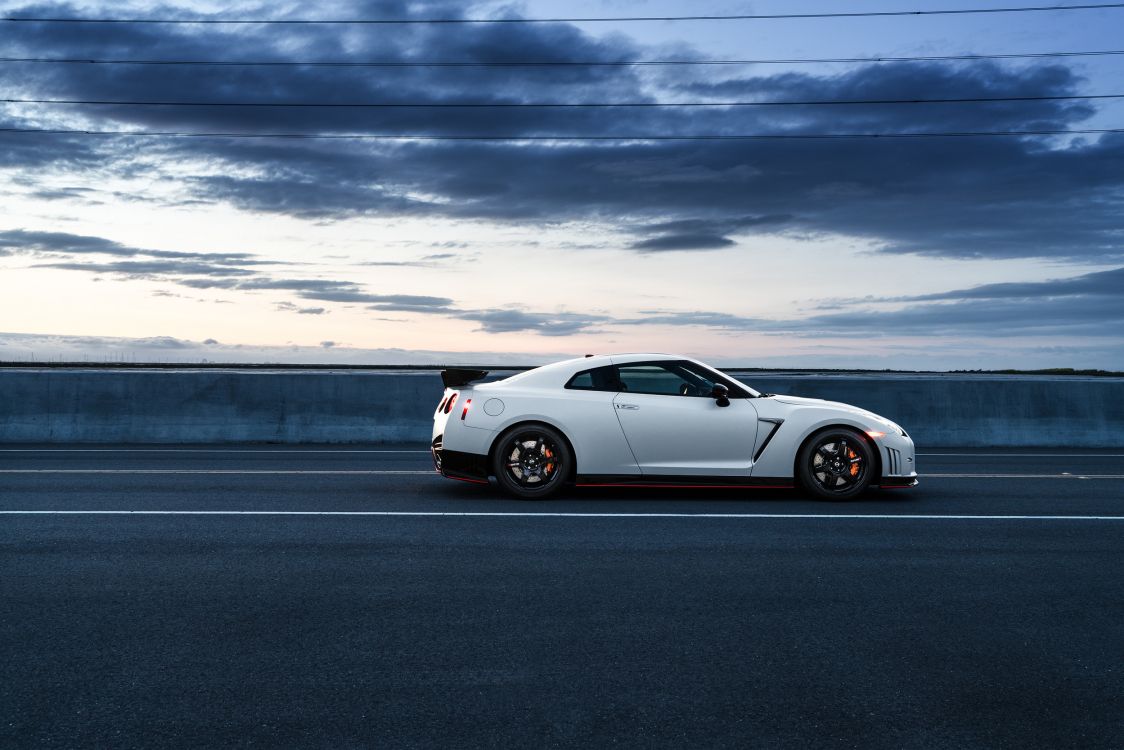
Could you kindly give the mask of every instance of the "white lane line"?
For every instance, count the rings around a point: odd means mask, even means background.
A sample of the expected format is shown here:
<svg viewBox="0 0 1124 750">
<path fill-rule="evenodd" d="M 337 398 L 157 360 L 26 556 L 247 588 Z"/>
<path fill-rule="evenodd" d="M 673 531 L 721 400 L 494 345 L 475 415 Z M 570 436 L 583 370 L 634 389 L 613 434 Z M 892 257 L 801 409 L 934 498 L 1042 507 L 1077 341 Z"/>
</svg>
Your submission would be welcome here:
<svg viewBox="0 0 1124 750">
<path fill-rule="evenodd" d="M 917 456 L 937 457 L 941 456 L 964 457 L 1065 457 L 1069 458 L 1080 457 L 1106 458 L 1111 457 L 1124 457 L 1124 454 L 1114 453 L 1019 453 L 943 452 L 938 453 L 918 452 Z"/>
<path fill-rule="evenodd" d="M 438 476 L 433 469 L 415 470 L 386 470 L 382 469 L 360 470 L 303 470 L 245 469 L 131 469 L 0 469 L 0 474 L 57 474 L 70 475 L 106 474 L 185 475 L 189 474 L 214 475 L 425 475 Z M 990 474 L 968 473 L 926 473 L 917 475 L 923 479 L 937 478 L 966 479 L 1070 479 L 1093 480 L 1122 480 L 1124 476 L 1119 474 Z"/>
<path fill-rule="evenodd" d="M 428 449 L 231 449 L 225 448 L 203 449 L 167 448 L 0 448 L 0 453 L 214 453 L 267 454 L 430 454 Z M 1101 458 L 1117 458 L 1124 457 L 1122 453 L 1006 453 L 962 452 L 918 452 L 916 456 L 935 457 L 1030 457 Z"/>
<path fill-rule="evenodd" d="M 1124 479 L 1124 475 L 1112 474 L 1089 474 L 1064 472 L 1059 474 L 987 474 L 965 473 L 943 473 L 919 474 L 919 478 L 958 478 L 981 479 L 1084 479 L 1089 480 L 1094 479 L 1117 480 Z"/>
<path fill-rule="evenodd" d="M 437 475 L 433 469 L 421 470 L 251 470 L 229 469 L 0 469 L 0 474 L 212 474 L 235 475 L 400 475 Z"/>
<path fill-rule="evenodd" d="M 430 450 L 422 449 L 261 449 L 229 449 L 225 448 L 209 449 L 153 448 L 13 448 L 0 448 L 0 453 L 10 452 L 17 453 L 180 453 L 240 453 L 283 454 L 294 453 L 307 454 L 360 453 L 429 454 Z"/>
<path fill-rule="evenodd" d="M 793 514 L 771 513 L 618 513 L 562 512 L 500 512 L 466 511 L 462 512 L 426 511 L 255 511 L 221 510 L 212 511 L 196 510 L 0 510 L 0 515 L 69 515 L 196 516 L 336 516 L 377 517 L 430 517 L 483 518 L 506 517 L 531 518 L 615 518 L 706 519 L 814 519 L 837 520 L 853 519 L 896 520 L 976 520 L 999 521 L 1044 520 L 1053 521 L 1124 521 L 1124 515 L 971 515 L 917 514 Z"/>
</svg>

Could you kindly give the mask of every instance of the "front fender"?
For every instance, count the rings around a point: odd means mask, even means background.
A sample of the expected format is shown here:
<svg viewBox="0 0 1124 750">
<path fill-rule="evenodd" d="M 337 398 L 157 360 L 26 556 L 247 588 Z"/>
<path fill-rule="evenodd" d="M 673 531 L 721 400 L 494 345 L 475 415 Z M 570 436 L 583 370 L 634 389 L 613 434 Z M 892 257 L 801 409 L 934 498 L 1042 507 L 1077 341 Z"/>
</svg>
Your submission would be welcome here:
<svg viewBox="0 0 1124 750">
<path fill-rule="evenodd" d="M 753 467 L 751 475 L 760 477 L 793 478 L 795 462 L 800 447 L 809 436 L 825 428 L 840 426 L 852 428 L 861 433 L 875 428 L 855 415 L 829 409 L 812 407 L 797 409 L 775 417 L 785 419 Z M 773 417 L 762 412 L 761 417 Z"/>
</svg>

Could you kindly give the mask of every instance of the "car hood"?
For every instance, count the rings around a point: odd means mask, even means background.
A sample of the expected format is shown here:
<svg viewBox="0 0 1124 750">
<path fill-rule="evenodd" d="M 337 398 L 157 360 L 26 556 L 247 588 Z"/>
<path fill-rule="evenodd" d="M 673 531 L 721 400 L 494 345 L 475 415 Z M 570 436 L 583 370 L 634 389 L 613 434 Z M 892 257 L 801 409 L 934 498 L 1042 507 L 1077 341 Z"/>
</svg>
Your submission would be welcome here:
<svg viewBox="0 0 1124 750">
<path fill-rule="evenodd" d="M 775 395 L 770 397 L 774 401 L 790 405 L 826 408 L 843 412 L 875 421 L 881 424 L 893 424 L 890 420 L 867 410 L 844 403 L 820 399 L 787 395 Z"/>
</svg>

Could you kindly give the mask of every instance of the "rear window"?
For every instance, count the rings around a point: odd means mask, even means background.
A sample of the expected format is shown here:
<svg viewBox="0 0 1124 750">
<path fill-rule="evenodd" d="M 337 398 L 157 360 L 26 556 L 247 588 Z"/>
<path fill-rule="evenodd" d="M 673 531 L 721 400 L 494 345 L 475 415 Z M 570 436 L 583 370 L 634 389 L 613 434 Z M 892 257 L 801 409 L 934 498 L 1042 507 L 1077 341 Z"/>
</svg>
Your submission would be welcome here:
<svg viewBox="0 0 1124 750">
<path fill-rule="evenodd" d="M 619 390 L 616 372 L 612 366 L 606 366 L 576 373 L 567 383 L 565 388 L 575 390 L 608 391 L 614 392 Z"/>
</svg>

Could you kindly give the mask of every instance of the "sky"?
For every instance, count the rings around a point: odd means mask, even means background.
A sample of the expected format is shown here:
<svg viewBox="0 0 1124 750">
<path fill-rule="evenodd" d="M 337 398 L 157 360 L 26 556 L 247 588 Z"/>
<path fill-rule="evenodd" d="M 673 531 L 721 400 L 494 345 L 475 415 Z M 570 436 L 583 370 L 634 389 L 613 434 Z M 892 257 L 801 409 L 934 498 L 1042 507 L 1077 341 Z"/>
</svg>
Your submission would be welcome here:
<svg viewBox="0 0 1124 750">
<path fill-rule="evenodd" d="M 535 364 L 584 353 L 673 351 L 728 366 L 915 369 L 1124 368 L 1124 133 L 918 138 L 667 140 L 678 135 L 811 135 L 1124 129 L 1124 99 L 1055 98 L 1124 93 L 1124 55 L 973 60 L 754 63 L 745 65 L 424 67 L 161 65 L 13 62 L 12 58 L 228 62 L 774 60 L 1117 51 L 1124 9 L 1002 14 L 731 21 L 404 25 L 224 25 L 0 23 L 0 86 L 4 99 L 94 100 L 111 104 L 0 103 L 0 360 L 85 360 L 420 364 L 481 362 Z M 318 19 L 583 17 L 903 10 L 901 2 L 817 0 L 590 0 L 503 2 L 336 0 L 325 3 L 0 2 L 4 17 Z M 520 136 L 525 140 L 319 139 L 87 135 L 72 131 Z M 789 102 L 765 106 L 525 107 L 525 103 L 716 103 Z M 1020 97 L 1023 101 L 829 105 L 791 102 Z M 998 8 L 1009 1 L 917 0 L 908 9 Z M 421 104 L 412 108 L 213 106 L 218 103 Z M 134 102 L 189 102 L 211 106 L 138 105 Z"/>
</svg>

